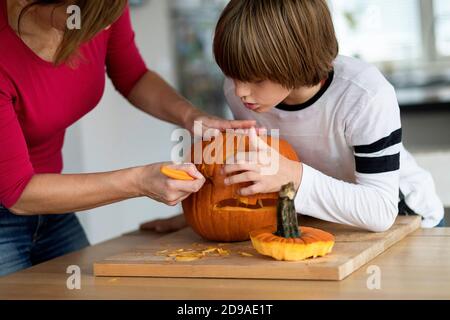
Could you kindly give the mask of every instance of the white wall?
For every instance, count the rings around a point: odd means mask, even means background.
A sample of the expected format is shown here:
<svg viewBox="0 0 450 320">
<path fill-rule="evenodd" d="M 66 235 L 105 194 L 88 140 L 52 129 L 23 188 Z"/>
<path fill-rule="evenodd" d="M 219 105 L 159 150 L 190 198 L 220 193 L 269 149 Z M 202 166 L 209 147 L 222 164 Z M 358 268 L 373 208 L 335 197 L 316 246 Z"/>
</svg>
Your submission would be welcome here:
<svg viewBox="0 0 450 320">
<path fill-rule="evenodd" d="M 74 126 L 68 130 L 64 151 L 65 172 L 77 173 L 84 172 L 100 172 L 170 160 L 170 135 L 174 127 L 148 116 L 130 106 L 114 89 L 109 82 L 103 99 L 98 107 Z M 172 49 L 169 20 L 168 1 L 162 0 L 151 0 L 144 6 L 137 9 L 132 9 L 132 17 L 137 37 L 137 42 L 143 56 L 149 67 L 158 72 L 173 85 L 175 81 L 175 76 L 172 55 Z M 90 240 L 94 244 L 136 229 L 140 222 L 181 212 L 179 208 L 168 207 L 148 199 L 135 199 L 78 214 Z"/>
<path fill-rule="evenodd" d="M 450 207 L 450 151 L 436 151 L 434 152 L 422 152 L 414 154 L 416 160 L 421 166 L 429 171 L 432 175 L 434 179 L 437 193 L 446 208 Z"/>
<path fill-rule="evenodd" d="M 450 111 L 431 113 L 426 111 L 420 112 L 413 111 L 409 112 L 405 111 L 402 116 L 402 123 L 404 135 L 403 139 L 405 145 L 414 156 L 419 164 L 431 173 L 435 181 L 437 193 L 446 207 L 450 207 Z"/>
</svg>

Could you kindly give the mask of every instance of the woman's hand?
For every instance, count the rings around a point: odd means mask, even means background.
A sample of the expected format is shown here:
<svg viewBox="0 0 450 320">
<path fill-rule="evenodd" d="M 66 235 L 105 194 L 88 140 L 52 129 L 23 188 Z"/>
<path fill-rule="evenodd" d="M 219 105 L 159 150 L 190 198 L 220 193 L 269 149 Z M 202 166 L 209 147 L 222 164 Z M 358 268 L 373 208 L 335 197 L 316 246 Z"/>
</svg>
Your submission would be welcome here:
<svg viewBox="0 0 450 320">
<path fill-rule="evenodd" d="M 175 124 L 188 130 L 194 135 L 194 125 L 196 121 L 202 121 L 202 135 L 211 137 L 219 132 L 228 129 L 247 129 L 256 126 L 256 121 L 252 120 L 248 121 L 240 121 L 226 120 L 213 116 L 207 114 L 195 107 L 188 101 L 182 97 L 156 73 L 152 71 L 148 71 L 136 84 L 128 96 L 128 100 L 135 106 L 146 113 L 162 120 Z"/>
<path fill-rule="evenodd" d="M 300 162 L 289 160 L 265 143 L 262 139 L 258 137 L 255 129 L 249 130 L 250 138 L 250 151 L 236 154 L 234 161 L 235 164 L 228 164 L 224 166 L 223 171 L 228 177 L 224 180 L 226 185 L 240 184 L 246 182 L 254 182 L 248 187 L 244 188 L 239 191 L 241 196 L 248 196 L 260 193 L 270 193 L 280 191 L 282 186 L 292 181 L 297 191 L 300 186 L 302 177 L 303 167 Z"/>
<path fill-rule="evenodd" d="M 249 129 L 256 126 L 256 120 L 227 120 L 201 112 L 201 111 L 193 107 L 192 107 L 190 111 L 185 119 L 184 123 L 185 128 L 189 130 L 192 133 L 197 133 L 194 130 L 194 126 L 196 122 L 201 122 L 202 126 L 202 134 L 207 138 L 214 136 L 228 129 Z"/>
<path fill-rule="evenodd" d="M 206 180 L 201 173 L 196 168 L 194 164 L 172 165 L 169 163 L 158 163 L 139 168 L 138 174 L 135 177 L 135 182 L 141 196 L 145 196 L 173 207 L 185 199 L 191 194 L 200 190 Z M 188 181 L 175 180 L 167 177 L 160 172 L 161 166 L 167 166 L 173 169 L 185 171 L 196 180 Z"/>
</svg>

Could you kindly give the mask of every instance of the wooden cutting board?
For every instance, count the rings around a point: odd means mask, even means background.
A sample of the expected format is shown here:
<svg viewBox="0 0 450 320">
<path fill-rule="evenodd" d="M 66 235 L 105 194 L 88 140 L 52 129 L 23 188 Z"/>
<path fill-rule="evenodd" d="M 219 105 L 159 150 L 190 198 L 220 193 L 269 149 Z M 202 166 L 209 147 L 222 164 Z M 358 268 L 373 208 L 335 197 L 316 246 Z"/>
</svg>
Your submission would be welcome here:
<svg viewBox="0 0 450 320">
<path fill-rule="evenodd" d="M 145 245 L 106 259 L 94 264 L 94 276 L 135 277 L 174 277 L 197 278 L 234 278 L 328 280 L 342 280 L 412 232 L 419 228 L 421 220 L 419 216 L 399 216 L 394 225 L 389 231 L 382 233 L 372 233 L 352 227 L 330 223 L 303 217 L 299 220 L 301 225 L 319 228 L 335 235 L 336 242 L 332 253 L 324 257 L 297 262 L 282 262 L 260 255 L 253 249 L 250 241 L 230 244 L 220 244 L 203 240 L 189 228 L 164 236 Z M 173 257 L 167 257 L 168 254 L 180 249 L 201 251 L 209 247 L 220 248 L 229 253 L 228 255 L 207 256 L 197 260 L 184 262 L 175 261 Z"/>
</svg>

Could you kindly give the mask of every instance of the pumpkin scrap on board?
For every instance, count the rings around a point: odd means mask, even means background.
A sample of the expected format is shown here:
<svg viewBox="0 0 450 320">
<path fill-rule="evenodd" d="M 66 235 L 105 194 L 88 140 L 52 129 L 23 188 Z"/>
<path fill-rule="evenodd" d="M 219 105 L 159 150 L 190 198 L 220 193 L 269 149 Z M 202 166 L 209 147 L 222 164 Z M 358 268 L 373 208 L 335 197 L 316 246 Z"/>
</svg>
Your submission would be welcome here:
<svg viewBox="0 0 450 320">
<path fill-rule="evenodd" d="M 232 254 L 237 255 L 244 257 L 253 257 L 253 254 L 241 250 L 239 251 L 235 251 L 231 249 L 226 247 L 226 244 L 219 244 L 216 246 L 203 246 L 203 245 L 194 243 L 191 247 L 186 249 L 182 248 L 171 250 L 168 249 L 157 251 L 155 255 L 165 257 L 166 261 L 189 262 L 204 258 L 211 257 L 226 257 L 232 255 Z"/>
</svg>

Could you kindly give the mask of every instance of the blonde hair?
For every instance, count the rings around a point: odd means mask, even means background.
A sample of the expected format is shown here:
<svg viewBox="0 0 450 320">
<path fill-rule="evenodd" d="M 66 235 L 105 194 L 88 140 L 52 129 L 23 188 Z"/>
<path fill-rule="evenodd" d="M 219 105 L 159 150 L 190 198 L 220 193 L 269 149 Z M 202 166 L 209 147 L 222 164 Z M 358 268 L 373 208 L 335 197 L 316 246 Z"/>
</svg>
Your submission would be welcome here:
<svg viewBox="0 0 450 320">
<path fill-rule="evenodd" d="M 81 10 L 81 17 L 82 25 L 80 30 L 74 29 L 75 30 L 65 29 L 62 41 L 57 50 L 54 63 L 58 65 L 68 61 L 75 56 L 80 46 L 84 43 L 90 40 L 101 31 L 114 22 L 120 17 L 127 5 L 127 0 L 76 0 L 72 1 L 56 0 L 35 0 L 23 8 L 19 16 L 19 35 L 20 33 L 20 21 L 25 13 L 32 7 L 38 5 L 77 5 Z"/>
<path fill-rule="evenodd" d="M 215 58 L 217 63 L 227 77 L 246 82 L 254 82 L 260 80 L 270 80 L 280 84 L 287 88 L 295 88 L 315 85 L 327 77 L 332 68 L 332 64 L 338 53 L 338 45 L 330 11 L 325 0 L 231 0 L 221 15 L 216 27 L 213 48 Z"/>
</svg>

